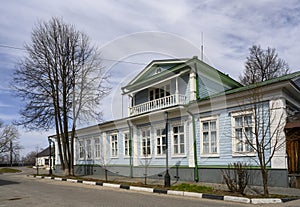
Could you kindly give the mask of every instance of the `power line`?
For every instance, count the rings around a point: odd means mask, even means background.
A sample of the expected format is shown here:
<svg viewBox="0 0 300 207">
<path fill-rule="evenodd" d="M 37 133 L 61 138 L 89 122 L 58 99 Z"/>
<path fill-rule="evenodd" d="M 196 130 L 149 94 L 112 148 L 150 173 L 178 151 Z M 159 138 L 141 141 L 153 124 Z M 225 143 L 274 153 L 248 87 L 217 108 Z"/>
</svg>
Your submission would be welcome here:
<svg viewBox="0 0 300 207">
<path fill-rule="evenodd" d="M 135 64 L 138 65 L 148 65 L 144 63 L 143 63 L 128 61 L 117 60 L 104 58 L 100 58 L 103 60 L 116 62 L 121 63 Z M 0 43 L 0 47 L 5 48 L 13 49 L 18 50 L 26 51 L 26 49 L 24 48 L 17 47 L 5 45 L 1 45 Z"/>
<path fill-rule="evenodd" d="M 15 49 L 17 50 L 21 50 L 26 51 L 24 50 L 26 49 L 17 47 L 5 45 L 0 45 L 0 47 L 4 48 Z"/>
<path fill-rule="evenodd" d="M 102 59 L 108 61 L 118 62 L 125 63 L 133 64 L 140 65 L 146 65 L 148 64 L 142 63 L 128 61 L 116 60 L 111 59 L 101 58 Z"/>
</svg>

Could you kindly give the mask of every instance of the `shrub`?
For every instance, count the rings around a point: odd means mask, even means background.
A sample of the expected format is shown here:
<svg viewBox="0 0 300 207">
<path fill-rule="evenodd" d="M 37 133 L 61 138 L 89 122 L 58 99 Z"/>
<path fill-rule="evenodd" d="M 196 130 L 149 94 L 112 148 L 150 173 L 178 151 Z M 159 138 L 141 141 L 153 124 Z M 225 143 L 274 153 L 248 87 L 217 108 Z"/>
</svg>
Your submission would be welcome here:
<svg viewBox="0 0 300 207">
<path fill-rule="evenodd" d="M 229 163 L 227 169 L 222 170 L 223 176 L 223 178 L 229 190 L 233 192 L 237 192 L 243 194 L 244 194 L 244 191 L 248 183 L 249 177 L 248 167 L 249 167 L 246 163 L 238 162 L 236 163 L 232 163 L 234 164 Z"/>
</svg>

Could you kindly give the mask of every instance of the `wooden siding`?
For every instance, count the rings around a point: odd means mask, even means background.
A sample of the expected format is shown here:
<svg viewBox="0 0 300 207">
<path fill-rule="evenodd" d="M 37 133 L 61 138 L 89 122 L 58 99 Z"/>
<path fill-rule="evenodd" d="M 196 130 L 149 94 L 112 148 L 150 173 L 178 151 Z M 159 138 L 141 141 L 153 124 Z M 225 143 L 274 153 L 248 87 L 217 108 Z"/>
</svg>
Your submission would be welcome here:
<svg viewBox="0 0 300 207">
<path fill-rule="evenodd" d="M 242 107 L 234 107 L 234 108 L 218 110 L 211 112 L 202 113 L 195 116 L 197 154 L 198 166 L 225 166 L 229 163 L 238 162 L 238 161 L 247 163 L 254 166 L 257 166 L 257 158 L 255 154 L 251 157 L 242 155 L 233 154 L 232 147 L 232 137 L 231 114 L 236 111 L 240 111 Z M 190 160 L 188 159 L 193 159 L 188 155 L 193 152 L 193 145 L 191 137 L 193 136 L 191 130 L 191 120 L 187 117 L 184 118 L 180 117 L 169 120 L 170 127 L 168 132 L 169 156 L 169 166 L 189 166 Z M 98 158 L 93 158 L 89 160 L 85 159 L 77 159 L 76 163 L 78 164 L 115 165 L 129 166 L 130 161 L 129 157 L 124 155 L 124 146 L 123 133 L 130 130 L 126 128 L 118 131 L 105 132 L 106 135 L 100 139 L 101 146 L 101 150 L 106 149 L 104 153 L 105 160 Z M 200 133 L 201 135 L 200 122 L 202 117 L 217 116 L 219 124 L 218 128 L 219 140 L 219 156 L 201 156 L 200 152 L 201 148 Z M 137 166 L 144 166 L 146 160 L 143 156 L 141 150 L 141 129 L 146 128 L 150 128 L 151 138 L 151 155 L 148 160 L 150 166 L 164 166 L 166 161 L 164 156 L 156 156 L 155 151 L 156 144 L 155 143 L 155 128 L 160 125 L 164 128 L 165 121 L 161 121 L 156 123 L 146 123 L 137 127 L 137 130 L 134 130 L 136 134 L 136 138 L 132 144 L 135 159 L 137 159 Z M 173 147 L 171 126 L 179 122 L 184 123 L 185 131 L 185 151 L 187 153 L 183 156 L 174 156 L 172 153 L 172 147 Z M 112 133 L 118 133 L 118 156 L 114 157 L 111 157 L 111 148 L 110 137 Z M 264 104 L 265 110 L 269 111 L 268 104 Z M 92 156 L 94 156 L 94 147 L 92 147 Z M 267 157 L 271 154 L 267 151 L 266 155 Z M 94 141 L 92 138 L 92 145 L 94 145 Z M 90 138 L 87 135 L 84 139 Z M 77 158 L 79 157 L 78 151 L 77 153 Z M 76 148 L 78 149 L 78 144 Z M 136 151 L 134 148 L 136 146 Z"/>
<path fill-rule="evenodd" d="M 223 92 L 229 89 L 230 88 L 224 88 L 224 86 L 222 84 L 221 79 L 219 83 L 212 81 L 211 80 L 207 78 L 202 76 L 198 76 L 198 85 L 199 97 L 201 98 L 205 98 L 218 93 Z"/>
</svg>

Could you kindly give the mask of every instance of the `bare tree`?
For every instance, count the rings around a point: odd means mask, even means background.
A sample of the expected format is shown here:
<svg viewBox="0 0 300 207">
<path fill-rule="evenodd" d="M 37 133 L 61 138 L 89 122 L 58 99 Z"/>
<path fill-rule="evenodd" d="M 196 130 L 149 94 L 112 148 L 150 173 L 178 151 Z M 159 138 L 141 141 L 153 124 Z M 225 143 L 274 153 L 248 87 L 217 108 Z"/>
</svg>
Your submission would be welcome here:
<svg viewBox="0 0 300 207">
<path fill-rule="evenodd" d="M 74 175 L 74 140 L 77 124 L 80 120 L 85 121 L 91 118 L 101 121 L 101 113 L 99 106 L 102 99 L 108 92 L 108 88 L 104 86 L 107 79 L 100 61 L 100 55 L 97 49 L 91 45 L 88 37 L 83 33 L 78 31 L 71 25 L 64 23 L 62 19 L 53 17 L 49 22 L 39 22 L 33 30 L 31 38 L 32 44 L 25 46 L 28 55 L 20 61 L 14 74 L 13 84 L 18 96 L 22 97 L 25 104 L 21 111 L 22 119 L 17 123 L 31 129 L 46 129 L 55 128 L 56 132 L 56 137 L 62 170 L 65 174 Z"/>
<path fill-rule="evenodd" d="M 247 85 L 256 83 L 268 80 L 277 77 L 288 74 L 290 72 L 289 69 L 288 64 L 283 60 L 279 58 L 278 59 L 278 54 L 276 52 L 275 48 L 269 48 L 269 47 L 265 50 L 261 49 L 261 47 L 256 45 L 253 45 L 250 49 L 249 47 L 250 54 L 247 58 L 246 62 L 245 63 L 245 68 L 243 73 L 239 78 L 242 84 Z"/>
<path fill-rule="evenodd" d="M 242 110 L 233 117 L 235 125 L 233 131 L 235 147 L 235 153 L 248 154 L 256 154 L 256 158 L 255 160 L 260 168 L 263 183 L 264 195 L 269 195 L 268 186 L 268 169 L 275 154 L 281 150 L 285 142 L 284 136 L 285 114 L 284 108 L 278 100 L 267 99 L 264 95 L 263 87 L 258 84 L 251 89 L 245 101 L 241 106 Z"/>
<path fill-rule="evenodd" d="M 10 165 L 12 165 L 14 160 L 18 157 L 19 153 L 19 150 L 22 148 L 18 142 L 19 134 L 17 128 L 13 125 L 5 125 L 0 119 L 0 155 L 2 156 L 5 154 L 7 154 L 9 158 Z"/>
<path fill-rule="evenodd" d="M 37 152 L 36 151 L 32 151 L 28 153 L 27 153 L 25 157 L 22 157 L 22 160 L 23 164 L 28 165 L 34 165 L 36 161 Z"/>
</svg>

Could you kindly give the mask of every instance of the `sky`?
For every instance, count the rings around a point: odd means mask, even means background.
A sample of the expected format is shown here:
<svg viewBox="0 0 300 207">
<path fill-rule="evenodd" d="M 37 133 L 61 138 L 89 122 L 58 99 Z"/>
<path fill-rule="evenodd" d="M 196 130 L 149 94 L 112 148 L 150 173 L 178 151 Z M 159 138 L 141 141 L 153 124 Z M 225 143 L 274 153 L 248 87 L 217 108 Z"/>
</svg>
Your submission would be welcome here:
<svg viewBox="0 0 300 207">
<path fill-rule="evenodd" d="M 25 56 L 24 44 L 30 44 L 32 30 L 39 21 L 48 21 L 53 17 L 61 17 L 66 23 L 74 25 L 76 29 L 83 32 L 89 36 L 91 43 L 100 49 L 106 73 L 110 75 L 110 84 L 112 91 L 103 101 L 101 105 L 103 112 L 103 120 L 107 121 L 127 116 L 127 97 L 121 95 L 121 88 L 137 75 L 144 67 L 154 59 L 175 58 L 189 58 L 203 55 L 203 61 L 237 80 L 244 68 L 244 63 L 252 45 L 260 45 L 264 50 L 268 47 L 275 48 L 279 56 L 287 62 L 292 72 L 300 70 L 299 64 L 300 44 L 300 0 L 294 0 L 279 1 L 273 0 L 262 0 L 258 1 L 246 0 L 181 0 L 177 1 L 169 0 L 136 1 L 104 0 L 63 0 L 53 0 L 49 1 L 33 0 L 21 1 L 17 0 L 1 1 L 0 15 L 0 119 L 9 124 L 14 120 L 18 120 L 21 103 L 21 100 L 14 96 L 11 91 L 12 75 L 19 60 Z M 47 138 L 54 131 L 29 131 L 19 126 L 20 143 L 23 147 L 20 155 L 24 155 L 31 151 L 48 146 Z M 92 120 L 84 125 L 97 124 Z M 201 45 L 203 45 L 203 53 L 201 53 Z"/>
</svg>

